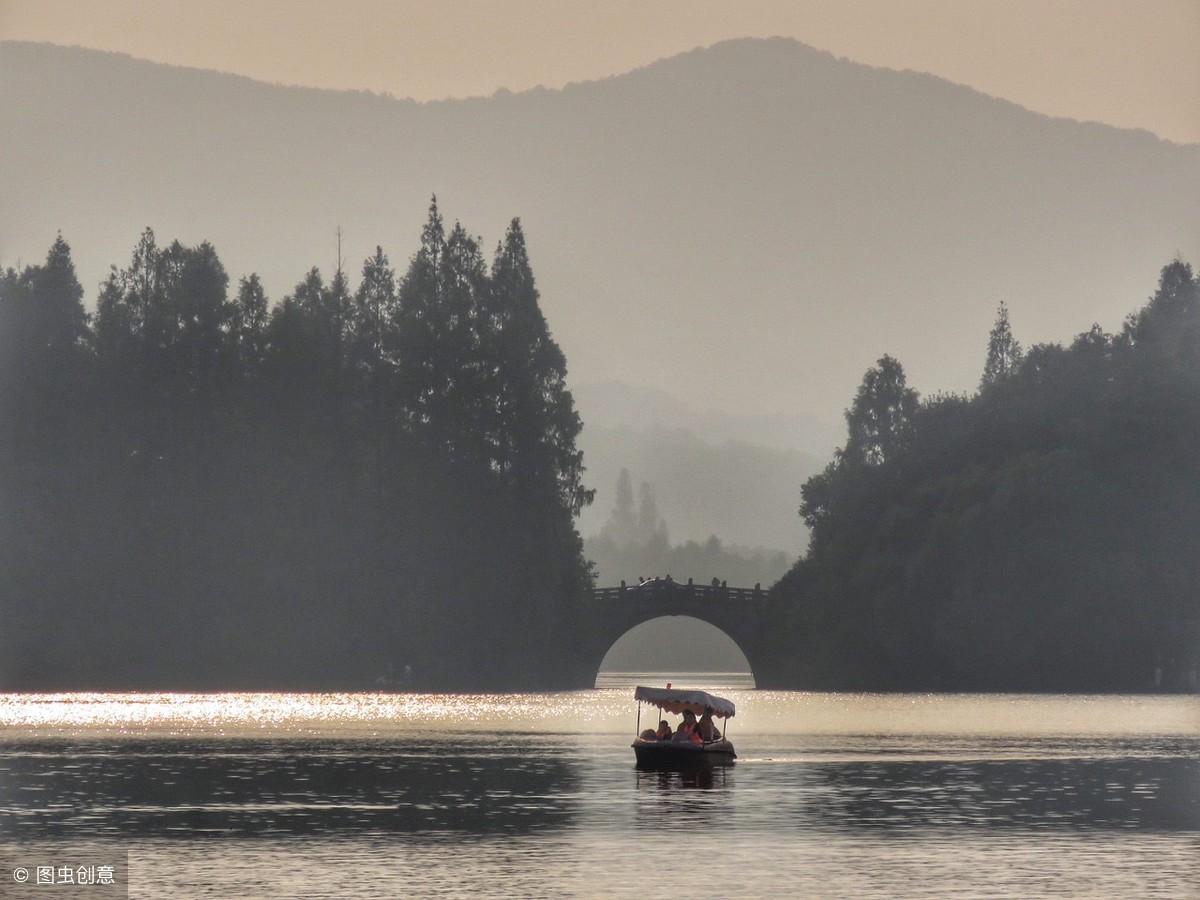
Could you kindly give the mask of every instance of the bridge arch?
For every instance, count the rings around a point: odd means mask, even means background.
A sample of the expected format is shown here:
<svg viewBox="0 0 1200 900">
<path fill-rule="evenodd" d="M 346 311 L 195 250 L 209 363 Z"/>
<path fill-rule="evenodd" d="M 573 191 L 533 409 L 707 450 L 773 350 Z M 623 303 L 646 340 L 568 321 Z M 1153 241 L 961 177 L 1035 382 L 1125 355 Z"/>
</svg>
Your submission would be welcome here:
<svg viewBox="0 0 1200 900">
<path fill-rule="evenodd" d="M 711 622 L 689 615 L 672 615 L 649 618 L 621 634 L 605 652 L 598 664 L 599 673 L 596 686 L 600 686 L 615 674 L 629 672 L 661 673 L 678 681 L 681 674 L 697 672 L 717 672 L 735 674 L 739 683 L 753 678 L 753 671 L 746 653 L 732 636 Z"/>
<path fill-rule="evenodd" d="M 579 683 L 593 686 L 604 656 L 623 635 L 645 622 L 663 617 L 684 616 L 695 618 L 720 630 L 734 642 L 745 657 L 759 687 L 776 683 L 771 630 L 778 627 L 778 618 L 768 591 L 657 580 L 638 586 L 596 589 L 592 591 L 583 611 L 579 648 Z"/>
</svg>

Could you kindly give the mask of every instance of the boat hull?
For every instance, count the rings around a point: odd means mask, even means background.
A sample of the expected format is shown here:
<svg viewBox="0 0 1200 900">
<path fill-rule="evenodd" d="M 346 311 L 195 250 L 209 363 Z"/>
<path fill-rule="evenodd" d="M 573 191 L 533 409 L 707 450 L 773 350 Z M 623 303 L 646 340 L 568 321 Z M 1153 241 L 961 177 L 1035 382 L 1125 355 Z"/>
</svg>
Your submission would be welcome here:
<svg viewBox="0 0 1200 900">
<path fill-rule="evenodd" d="M 699 767 L 722 766 L 732 765 L 737 756 L 732 743 L 726 740 L 722 740 L 700 745 L 690 743 L 669 741 L 646 741 L 638 739 L 631 745 L 634 750 L 638 769 L 686 769 Z"/>
</svg>

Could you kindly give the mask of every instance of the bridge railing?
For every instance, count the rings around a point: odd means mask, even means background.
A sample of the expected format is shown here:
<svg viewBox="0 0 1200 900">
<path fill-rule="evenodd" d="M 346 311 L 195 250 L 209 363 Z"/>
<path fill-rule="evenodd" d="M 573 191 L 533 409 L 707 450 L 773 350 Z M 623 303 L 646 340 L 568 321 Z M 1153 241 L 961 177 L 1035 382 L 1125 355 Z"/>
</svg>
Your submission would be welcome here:
<svg viewBox="0 0 1200 900">
<path fill-rule="evenodd" d="M 594 602 L 612 602 L 621 600 L 658 599 L 670 596 L 688 600 L 724 602 L 750 602 L 767 599 L 768 591 L 760 587 L 746 588 L 719 585 L 657 581 L 636 585 L 595 588 L 590 592 Z"/>
</svg>

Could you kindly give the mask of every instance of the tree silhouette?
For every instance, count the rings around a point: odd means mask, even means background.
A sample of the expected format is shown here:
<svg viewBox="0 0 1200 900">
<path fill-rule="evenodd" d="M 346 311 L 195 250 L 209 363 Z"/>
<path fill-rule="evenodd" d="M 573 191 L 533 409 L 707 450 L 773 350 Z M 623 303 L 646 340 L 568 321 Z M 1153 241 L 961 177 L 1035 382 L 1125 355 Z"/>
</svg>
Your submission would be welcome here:
<svg viewBox="0 0 1200 900">
<path fill-rule="evenodd" d="M 803 646 L 779 644 L 795 663 L 794 678 L 806 684 L 844 689 L 1195 690 L 1200 686 L 1200 621 L 1193 598 L 1200 568 L 1200 463 L 1194 450 L 1200 426 L 1200 289 L 1190 267 L 1178 260 L 1164 267 L 1157 291 L 1114 338 L 1095 325 L 1067 346 L 1038 344 L 1021 357 L 1001 308 L 987 370 L 995 378 L 973 397 L 939 394 L 920 404 L 905 386 L 899 366 L 882 364 L 868 373 L 850 411 L 848 444 L 826 470 L 803 485 L 801 511 L 812 530 L 808 552 L 776 587 L 776 597 L 793 601 L 792 638 Z"/>
<path fill-rule="evenodd" d="M 626 468 L 621 468 L 616 484 L 614 506 L 601 531 L 602 536 L 618 544 L 627 543 L 636 535 L 637 523 L 634 494 L 631 475 Z"/>
<path fill-rule="evenodd" d="M 664 544 L 668 542 L 667 528 L 664 520 L 659 515 L 654 491 L 652 486 L 646 482 L 642 482 L 639 491 L 639 499 L 637 533 L 640 542 L 645 543 L 652 541 L 657 541 Z"/>
<path fill-rule="evenodd" d="M 842 455 L 846 462 L 853 464 L 881 465 L 903 450 L 911 440 L 913 423 L 918 403 L 918 393 L 907 387 L 905 374 L 900 363 L 888 354 L 878 360 L 876 366 L 867 371 L 850 408 L 845 414 L 849 429 L 849 436 Z"/>
<path fill-rule="evenodd" d="M 519 486 L 555 497 L 574 515 L 592 500 L 595 493 L 583 485 L 583 457 L 574 444 L 583 426 L 566 383 L 566 358 L 552 336 L 539 304 L 539 295 L 527 253 L 526 240 L 519 219 L 513 218 L 497 251 L 491 269 L 492 322 L 499 339 L 498 368 L 504 436 L 500 443 L 508 445 L 509 468 Z"/>
<path fill-rule="evenodd" d="M 0 272 L 0 486 L 7 500 L 0 572 L 0 684 L 32 687 L 367 686 L 380 672 L 412 670 L 428 686 L 536 686 L 577 664 L 555 636 L 569 626 L 590 578 L 573 518 L 592 494 L 582 484 L 582 458 L 574 443 L 581 426 L 565 381 L 567 366 L 542 316 L 520 224 L 513 220 L 489 273 L 475 239 L 459 224 L 446 236 L 435 201 L 406 276 L 398 282 L 382 247 L 366 260 L 355 291 L 340 266 L 329 281 L 315 267 L 272 309 L 256 275 L 241 278 L 231 298 L 226 272 L 211 244 L 161 246 L 150 228 L 143 232 L 126 268 L 114 268 L 101 288 L 94 324 L 87 320 L 65 240 L 56 240 L 44 265 Z M 33 637 L 61 624 L 91 622 L 103 632 L 94 649 L 81 628 L 48 650 Z"/>
<path fill-rule="evenodd" d="M 980 385 L 981 391 L 1008 378 L 1017 370 L 1023 358 L 1023 349 L 1013 335 L 1010 324 L 1008 311 L 1005 302 L 1000 302 L 995 323 L 989 335 L 987 355 Z"/>
</svg>

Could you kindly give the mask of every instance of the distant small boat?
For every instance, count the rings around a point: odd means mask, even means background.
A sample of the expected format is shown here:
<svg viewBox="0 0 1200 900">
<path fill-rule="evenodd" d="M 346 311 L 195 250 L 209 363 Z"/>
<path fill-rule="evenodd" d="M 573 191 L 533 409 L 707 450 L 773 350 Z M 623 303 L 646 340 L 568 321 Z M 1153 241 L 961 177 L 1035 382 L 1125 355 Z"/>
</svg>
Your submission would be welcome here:
<svg viewBox="0 0 1200 900">
<path fill-rule="evenodd" d="M 683 769 L 701 766 L 716 766 L 731 765 L 736 758 L 733 744 L 725 737 L 724 729 L 726 721 L 735 715 L 735 706 L 732 701 L 697 690 L 686 690 L 637 686 L 634 697 L 638 704 L 638 728 L 640 724 L 641 704 L 645 703 L 662 711 L 680 715 L 687 711 L 698 717 L 707 711 L 714 717 L 724 720 L 720 739 L 702 742 L 676 738 L 662 740 L 646 737 L 640 732 L 632 744 L 638 767 L 646 769 Z"/>
</svg>

